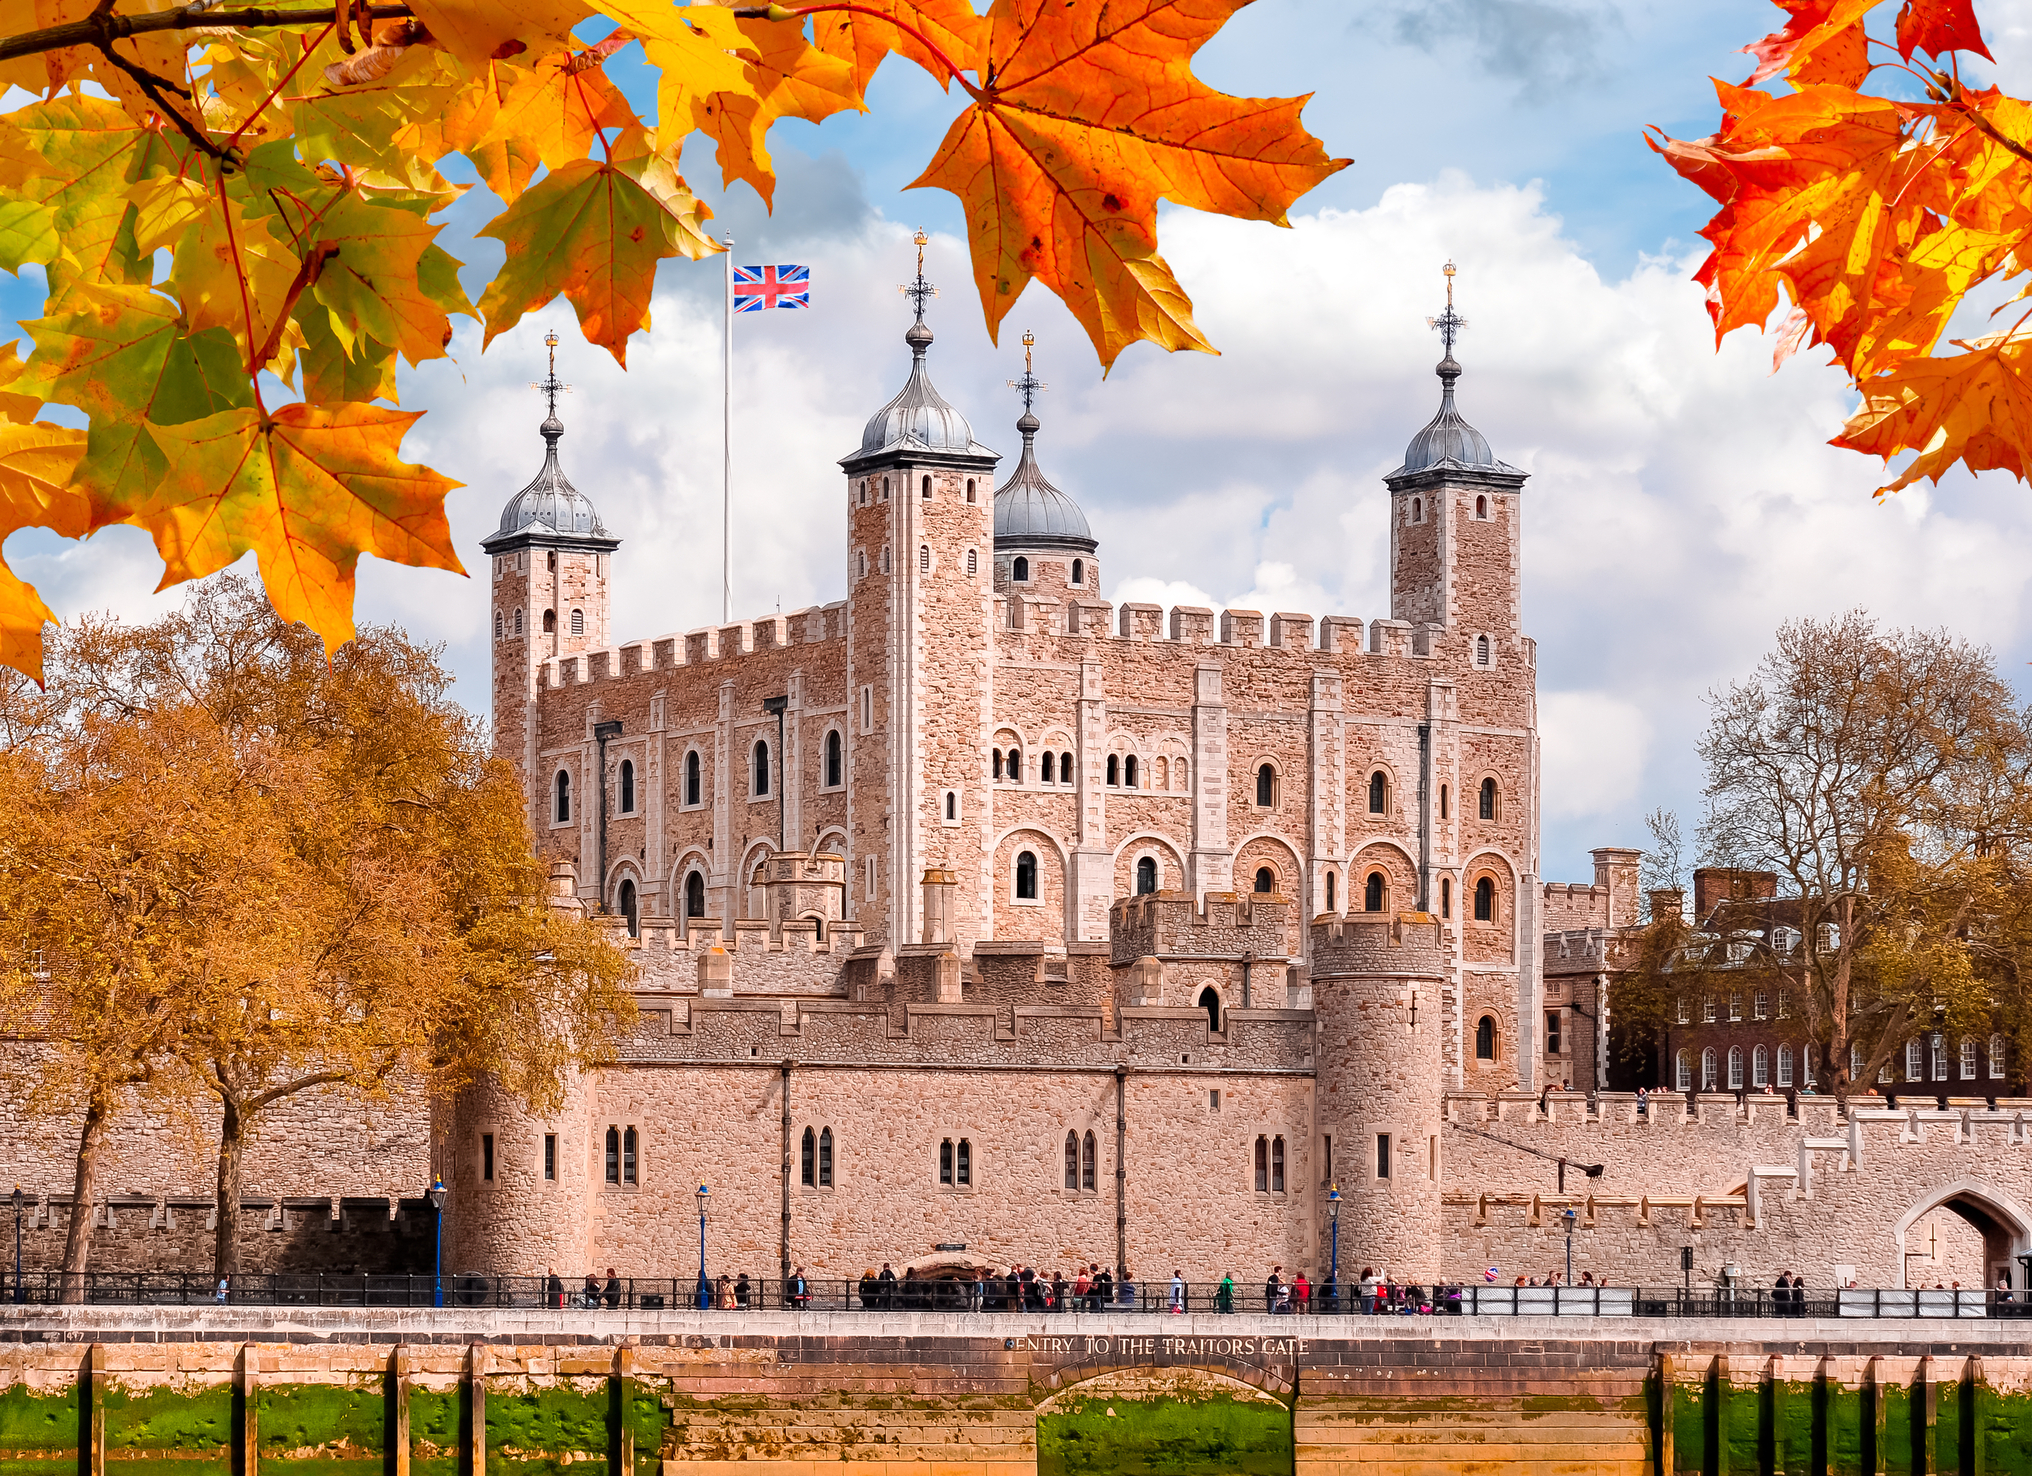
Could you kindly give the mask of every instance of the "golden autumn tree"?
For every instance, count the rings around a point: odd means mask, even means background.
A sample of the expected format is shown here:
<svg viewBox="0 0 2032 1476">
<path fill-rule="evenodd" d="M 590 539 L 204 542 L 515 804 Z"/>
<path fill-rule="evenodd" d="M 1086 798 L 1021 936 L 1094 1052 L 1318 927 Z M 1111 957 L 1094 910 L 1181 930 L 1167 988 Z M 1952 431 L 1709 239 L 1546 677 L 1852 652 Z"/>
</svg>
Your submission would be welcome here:
<svg viewBox="0 0 2032 1476">
<path fill-rule="evenodd" d="M 133 803 L 138 848 L 148 847 L 148 806 L 176 810 L 187 789 L 221 788 L 236 805 L 190 864 L 209 884 L 190 898 L 187 933 L 146 935 L 135 948 L 135 969 L 162 984 L 164 1026 L 144 1042 L 152 1087 L 218 1122 L 216 1275 L 236 1271 L 244 1151 L 275 1104 L 320 1088 L 373 1094 L 405 1081 L 447 1094 L 490 1072 L 539 1111 L 557 1105 L 569 1069 L 605 1056 L 633 1008 L 624 987 L 633 970 L 595 925 L 550 911 L 514 775 L 488 758 L 479 724 L 448 699 L 449 680 L 434 656 L 389 630 L 367 630 L 329 659 L 315 633 L 277 618 L 254 586 L 231 577 L 201 585 L 181 612 L 146 627 L 94 621 L 64 632 L 55 647 L 51 686 L 67 709 L 67 728 L 112 734 L 160 757 Z M 9 884 L 52 892 L 42 910 L 9 916 L 17 956 L 51 955 L 41 938 L 74 924 L 59 887 L 35 880 L 35 855 L 23 852 Z M 50 1020 L 49 1031 L 91 1071 L 137 1081 L 124 1034 L 109 1045 Z M 67 805 L 53 794 L 48 807 L 59 830 Z M 162 733 L 188 735 L 183 747 L 162 743 Z M 50 961 L 51 982 L 71 983 Z"/>
<path fill-rule="evenodd" d="M 397 408 L 395 366 L 444 356 L 456 315 L 480 318 L 487 342 L 562 293 L 587 337 L 624 363 L 629 336 L 646 328 L 658 262 L 719 251 L 677 166 L 687 137 L 711 137 L 722 174 L 774 199 L 767 135 L 774 121 L 865 109 L 868 80 L 895 53 L 967 99 L 917 184 L 952 191 L 964 204 L 976 282 L 991 333 L 1033 278 L 1065 300 L 1108 365 L 1131 342 L 1211 350 L 1156 243 L 1158 200 L 1279 224 L 1295 198 L 1340 167 L 1298 123 L 1304 100 L 1230 98 L 1194 78 L 1191 57 L 1248 0 L 997 0 L 984 16 L 967 0 L 828 0 L 793 7 L 633 0 L 429 0 L 166 7 L 140 0 L 0 0 L 0 78 L 34 97 L 0 116 L 0 267 L 43 266 L 50 289 L 29 360 L 0 359 L 0 537 L 31 525 L 76 538 L 117 522 L 149 530 L 172 584 L 218 570 L 253 549 L 275 610 L 338 645 L 351 636 L 354 569 L 360 555 L 458 571 L 442 504 L 452 481 L 399 455 L 417 413 Z M 467 299 L 437 217 L 464 194 L 436 166 L 451 154 L 468 159 L 503 207 L 480 233 L 503 241 L 507 259 L 477 305 Z M 0 661 L 37 675 L 45 604 L 0 563 Z M 617 54 L 636 46 L 658 77 L 654 117 L 638 115 L 609 75 Z M 89 416 L 85 432 L 36 419 L 46 401 Z"/>
<path fill-rule="evenodd" d="M 1787 17 L 1783 27 L 1746 47 L 1756 65 L 1742 84 L 1715 81 L 1723 113 L 1716 133 L 1694 141 L 1652 137 L 1651 146 L 1721 207 L 1702 231 L 1714 248 L 1698 272 L 1719 339 L 1744 326 L 1763 328 L 1789 306 L 1775 333 L 1774 368 L 1802 346 L 1826 346 L 1851 377 L 1863 403 L 1832 443 L 1891 460 L 1918 452 L 1878 495 L 1941 475 L 1958 463 L 1973 471 L 2003 469 L 2024 480 L 2032 450 L 2032 308 L 2021 285 L 1992 315 L 1993 331 L 1941 344 L 1955 314 L 1970 297 L 1994 301 L 2024 273 L 2032 230 L 2032 106 L 1995 86 L 1973 87 L 1962 77 L 1965 58 L 1990 59 L 1971 0 L 1775 0 Z"/>
</svg>

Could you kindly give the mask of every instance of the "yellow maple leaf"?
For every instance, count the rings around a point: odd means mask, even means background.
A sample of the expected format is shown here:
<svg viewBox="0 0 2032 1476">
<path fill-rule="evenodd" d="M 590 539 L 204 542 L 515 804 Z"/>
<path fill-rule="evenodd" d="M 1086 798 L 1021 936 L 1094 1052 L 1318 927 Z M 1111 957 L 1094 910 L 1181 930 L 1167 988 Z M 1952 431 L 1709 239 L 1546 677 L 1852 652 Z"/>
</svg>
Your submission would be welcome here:
<svg viewBox="0 0 2032 1476">
<path fill-rule="evenodd" d="M 853 70 L 853 87 L 859 97 L 884 59 L 893 52 L 918 64 L 948 89 L 959 72 L 980 71 L 980 49 L 987 37 L 987 19 L 975 12 L 970 0 L 883 0 L 879 8 L 894 20 L 858 12 L 837 11 L 813 14 L 813 42 L 821 49 L 848 62 Z"/>
<path fill-rule="evenodd" d="M 124 508 L 102 510 L 101 521 L 132 524 L 149 531 L 166 566 L 160 589 L 217 571 L 254 549 L 272 605 L 283 619 L 303 622 L 319 633 L 330 651 L 352 638 L 355 568 L 359 555 L 370 554 L 404 564 L 462 572 L 443 509 L 444 495 L 461 484 L 399 458 L 400 442 L 419 414 L 364 404 L 294 404 L 266 416 L 252 408 L 235 409 L 176 425 L 147 428 L 169 463 L 165 482 Z"/>
<path fill-rule="evenodd" d="M 1330 159 L 1298 122 L 1307 98 L 1247 99 L 1220 94 L 1192 76 L 1191 56 L 1245 0 L 995 0 L 985 66 L 987 79 L 914 186 L 943 187 L 958 196 L 966 209 L 975 276 L 991 336 L 1033 276 L 1057 293 L 1088 332 L 1104 365 L 1139 338 L 1173 349 L 1213 350 L 1192 320 L 1189 301 L 1156 249 L 1157 200 L 1283 225 L 1289 203 L 1350 161 Z"/>
<path fill-rule="evenodd" d="M 34 526 L 47 527 L 66 537 L 81 537 L 88 529 L 88 509 L 85 499 L 70 487 L 72 473 L 86 446 L 86 432 L 43 422 L 17 423 L 0 423 L 0 540 L 19 529 Z M 33 587 L 23 581 L 0 558 L 0 662 L 41 682 L 41 627 L 55 617 Z"/>
<path fill-rule="evenodd" d="M 640 120 L 597 63 L 584 64 L 585 52 L 560 51 L 525 67 L 496 62 L 460 99 L 442 125 L 444 143 L 468 156 L 490 189 L 510 205 L 521 195 L 539 164 L 552 169 L 584 157 L 603 130 L 638 128 Z"/>
</svg>

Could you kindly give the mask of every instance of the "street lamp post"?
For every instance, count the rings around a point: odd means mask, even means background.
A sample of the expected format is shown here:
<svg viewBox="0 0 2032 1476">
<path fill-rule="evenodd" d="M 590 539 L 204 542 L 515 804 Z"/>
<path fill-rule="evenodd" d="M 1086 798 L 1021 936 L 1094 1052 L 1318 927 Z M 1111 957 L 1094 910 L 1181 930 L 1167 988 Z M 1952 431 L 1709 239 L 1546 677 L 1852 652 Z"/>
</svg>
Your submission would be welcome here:
<svg viewBox="0 0 2032 1476">
<path fill-rule="evenodd" d="M 1575 1210 L 1569 1206 L 1561 1215 L 1566 1237 L 1566 1264 L 1565 1285 L 1570 1288 L 1573 1284 L 1573 1235 L 1577 1217 Z"/>
<path fill-rule="evenodd" d="M 1331 1185 L 1327 1203 L 1330 1224 L 1331 1248 L 1330 1280 L 1334 1288 L 1336 1299 L 1341 1294 L 1337 1274 L 1338 1260 L 1338 1215 L 1341 1203 L 1341 1198 L 1335 1185 Z"/>
<path fill-rule="evenodd" d="M 433 1307 L 444 1306 L 442 1272 L 443 1206 L 448 1193 L 441 1177 L 435 1178 L 425 1194 L 434 1211 L 435 1225 L 435 1256 L 433 1290 Z"/>
<path fill-rule="evenodd" d="M 695 1197 L 698 1210 L 700 1233 L 698 1296 L 698 1308 L 705 1311 L 711 1307 L 711 1293 L 705 1266 L 706 1229 L 709 1195 L 709 1187 L 702 1184 L 697 1191 Z"/>
<path fill-rule="evenodd" d="M 18 1182 L 11 1196 L 15 1219 L 15 1273 L 14 1302 L 21 1305 L 25 1300 L 22 1265 L 22 1214 L 25 1196 Z"/>
</svg>

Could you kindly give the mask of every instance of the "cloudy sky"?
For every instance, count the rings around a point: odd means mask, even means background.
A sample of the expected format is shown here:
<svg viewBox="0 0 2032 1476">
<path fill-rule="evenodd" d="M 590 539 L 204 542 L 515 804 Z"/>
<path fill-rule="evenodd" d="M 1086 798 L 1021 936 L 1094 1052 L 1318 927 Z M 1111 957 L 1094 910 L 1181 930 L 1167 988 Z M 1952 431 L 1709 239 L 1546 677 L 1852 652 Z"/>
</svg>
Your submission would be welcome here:
<svg viewBox="0 0 2032 1476">
<path fill-rule="evenodd" d="M 1877 504 L 1875 464 L 1825 445 L 1850 405 L 1840 374 L 1801 358 L 1771 378 L 1768 343 L 1740 334 L 1717 354 L 1692 272 L 1706 203 L 1642 145 L 1644 123 L 1684 137 L 1712 131 L 1711 74 L 1741 80 L 1740 46 L 1783 19 L 1766 0 L 1257 0 L 1199 55 L 1199 75 L 1235 94 L 1315 93 L 1304 121 L 1352 166 L 1299 204 L 1288 231 L 1167 210 L 1162 244 L 1221 357 L 1131 348 L 1104 382 L 1083 332 L 1034 284 L 997 347 L 987 341 L 951 197 L 908 189 L 959 105 L 899 61 L 877 78 L 871 114 L 776 130 L 781 181 L 773 220 L 744 185 L 721 196 L 708 149 L 686 161 L 745 260 L 810 263 L 814 311 L 744 317 L 736 340 L 736 616 L 840 597 L 844 509 L 835 462 L 901 381 L 910 231 L 932 231 L 934 377 L 988 445 L 1011 452 L 1021 330 L 1037 332 L 1046 468 L 1089 512 L 1111 597 L 1376 617 L 1388 614 L 1383 475 L 1436 404 L 1431 333 L 1446 258 L 1460 264 L 1462 407 L 1505 460 L 1526 469 L 1525 627 L 1537 638 L 1545 745 L 1545 873 L 1585 880 L 1590 846 L 1645 843 L 1644 812 L 1660 805 L 1697 817 L 1703 693 L 1751 668 L 1780 621 L 1863 605 L 1888 622 L 1943 625 L 1990 645 L 2021 688 L 2032 641 L 2022 590 L 2032 544 L 2025 489 L 2005 478 L 1959 479 Z M 719 264 L 664 264 L 650 331 L 630 343 L 628 372 L 578 340 L 568 306 L 533 316 L 483 354 L 468 323 L 447 362 L 404 376 L 404 405 L 429 410 L 406 451 L 467 484 L 449 503 L 466 556 L 538 465 L 543 332 L 562 333 L 566 469 L 618 535 L 616 632 L 626 640 L 719 619 Z M 98 608 L 145 616 L 160 566 L 143 534 L 113 529 L 80 546 L 29 530 L 6 543 L 7 557 L 63 615 Z M 485 589 L 469 581 L 367 561 L 358 612 L 444 644 L 469 704 L 486 702 Z M 2007 85 L 2032 86 L 2032 0 L 1977 0 Z M 496 242 L 455 242 L 475 297 L 501 259 Z M 42 284 L 0 278 L 0 308 L 33 317 Z M 453 216 L 467 230 L 494 207 L 474 198 Z"/>
</svg>

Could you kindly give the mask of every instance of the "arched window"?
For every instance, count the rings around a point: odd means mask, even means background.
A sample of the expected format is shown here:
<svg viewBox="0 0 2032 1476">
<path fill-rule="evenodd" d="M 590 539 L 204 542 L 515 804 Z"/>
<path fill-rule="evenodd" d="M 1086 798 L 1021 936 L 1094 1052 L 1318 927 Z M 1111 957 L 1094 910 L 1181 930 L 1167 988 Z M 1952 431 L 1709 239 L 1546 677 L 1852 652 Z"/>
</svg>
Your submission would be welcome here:
<svg viewBox="0 0 2032 1476">
<path fill-rule="evenodd" d="M 1497 818 L 1497 801 L 1498 795 L 1496 781 L 1492 776 L 1481 781 L 1479 792 L 1479 818 L 1485 820 L 1493 820 Z"/>
<path fill-rule="evenodd" d="M 1993 1033 L 1989 1040 L 1988 1059 L 1988 1076 L 1992 1079 L 2003 1079 L 2006 1071 L 2006 1046 L 2005 1037 L 2000 1033 Z"/>
<path fill-rule="evenodd" d="M 966 574 L 970 577 L 976 576 L 978 571 L 978 557 L 977 550 L 970 548 L 966 552 Z"/>
<path fill-rule="evenodd" d="M 1368 912 L 1382 912 L 1384 901 L 1385 880 L 1383 872 L 1378 871 L 1369 873 L 1364 884 L 1364 910 Z"/>
<path fill-rule="evenodd" d="M 1120 779 L 1120 759 L 1118 755 L 1110 754 L 1106 758 L 1105 775 L 1105 783 L 1111 787 L 1119 787 Z"/>
<path fill-rule="evenodd" d="M 701 803 L 702 790 L 700 754 L 694 750 L 687 754 L 685 762 L 684 803 L 689 806 L 695 806 Z"/>
<path fill-rule="evenodd" d="M 1764 1045 L 1758 1044 L 1753 1048 L 1751 1067 L 1751 1086 L 1761 1089 L 1770 1085 L 1769 1071 L 1769 1061 L 1767 1049 Z"/>
<path fill-rule="evenodd" d="M 1442 820 L 1449 818 L 1449 786 L 1442 784 L 1440 788 L 1439 805 L 1439 816 Z"/>
<path fill-rule="evenodd" d="M 939 1183 L 950 1186 L 954 1181 L 954 1146 L 950 1138 L 942 1140 L 939 1151 Z"/>
<path fill-rule="evenodd" d="M 1484 875 L 1476 881 L 1474 893 L 1474 920 L 1486 922 L 1495 921 L 1495 887 L 1493 879 Z"/>
<path fill-rule="evenodd" d="M 1077 1191 L 1079 1184 L 1079 1146 L 1078 1135 L 1074 1132 L 1068 1131 L 1064 1142 L 1063 1163 L 1063 1188 L 1068 1191 Z"/>
<path fill-rule="evenodd" d="M 1674 1069 L 1675 1091 L 1686 1092 L 1693 1090 L 1693 1085 L 1689 1052 L 1683 1048 L 1675 1052 Z"/>
<path fill-rule="evenodd" d="M 635 808 L 635 770 L 631 759 L 622 759 L 619 771 L 619 807 L 622 814 L 634 813 Z"/>
<path fill-rule="evenodd" d="M 1206 1011 L 1210 1030 L 1216 1031 L 1220 1030 L 1220 1000 L 1217 991 L 1211 987 L 1206 987 L 1200 994 L 1197 1002 L 1200 1008 Z"/>
<path fill-rule="evenodd" d="M 1138 759 L 1136 755 L 1126 755 L 1123 762 L 1124 778 L 1124 787 L 1132 789 L 1139 788 L 1138 765 Z"/>
<path fill-rule="evenodd" d="M 1069 753 L 1060 753 L 1060 760 L 1059 769 L 1061 777 L 1061 782 L 1069 784 L 1075 781 L 1075 772 L 1073 764 L 1073 755 Z"/>
<path fill-rule="evenodd" d="M 1492 1016 L 1482 1016 L 1476 1025 L 1474 1051 L 1476 1060 L 1494 1061 L 1495 1057 L 1496 1023 Z"/>
<path fill-rule="evenodd" d="M 1275 805 L 1276 772 L 1272 764 L 1265 762 L 1258 767 L 1255 784 L 1256 794 L 1255 802 L 1258 807 L 1269 808 Z"/>
<path fill-rule="evenodd" d="M 1265 1193 L 1269 1192 L 1269 1157 L 1268 1140 L 1266 1136 L 1260 1135 L 1255 1139 L 1254 1156 L 1254 1184 L 1256 1193 Z"/>
<path fill-rule="evenodd" d="M 1325 890 L 1326 910 L 1330 913 L 1337 911 L 1336 900 L 1336 873 L 1328 871 L 1325 878 Z"/>
<path fill-rule="evenodd" d="M 829 1127 L 821 1130 L 819 1144 L 819 1187 L 832 1187 L 834 1180 L 833 1174 L 834 1138 Z"/>
<path fill-rule="evenodd" d="M 1781 1045 L 1777 1052 L 1777 1087 L 1788 1088 L 1794 1086 L 1794 1049 L 1788 1045 Z"/>
<path fill-rule="evenodd" d="M 518 607 L 514 612 L 513 623 L 514 635 L 519 638 L 524 635 L 524 611 Z"/>
<path fill-rule="evenodd" d="M 1379 770 L 1371 774 L 1368 787 L 1368 813 L 1379 815 L 1385 813 L 1386 789 L 1387 783 L 1385 774 Z"/>
<path fill-rule="evenodd" d="M 1019 853 L 1016 859 L 1015 884 L 1015 897 L 1020 900 L 1036 900 L 1038 895 L 1037 880 L 1037 858 L 1034 852 L 1026 850 Z"/>
<path fill-rule="evenodd" d="M 868 499 L 868 482 L 864 478 L 859 485 L 857 496 L 858 504 L 866 507 Z"/>
<path fill-rule="evenodd" d="M 921 544 L 919 552 L 919 568 L 921 572 L 928 572 L 930 568 L 931 556 L 928 544 Z"/>
<path fill-rule="evenodd" d="M 868 572 L 867 557 L 865 550 L 857 551 L 857 560 L 858 576 L 865 578 Z"/>
<path fill-rule="evenodd" d="M 687 877 L 685 884 L 685 908 L 687 918 L 702 918 L 705 914 L 705 880 L 702 872 L 692 871 Z"/>
<path fill-rule="evenodd" d="M 1137 895 L 1147 895 L 1156 891 L 1158 878 L 1157 864 L 1154 858 L 1145 855 L 1137 861 L 1135 870 Z"/>
<path fill-rule="evenodd" d="M 1410 521 L 1415 524 L 1423 521 L 1423 512 L 1422 499 L 1414 498 L 1411 505 L 1410 514 Z"/>
<path fill-rule="evenodd" d="M 825 744 L 825 782 L 828 787 L 840 787 L 843 782 L 843 747 L 841 733 L 836 729 L 827 732 Z"/>
<path fill-rule="evenodd" d="M 637 889 L 633 879 L 623 879 L 618 890 L 619 910 L 626 922 L 628 932 L 631 937 L 639 937 L 639 913 Z"/>
<path fill-rule="evenodd" d="M 1097 1187 L 1097 1143 L 1095 1134 L 1090 1130 L 1084 1134 L 1082 1142 L 1081 1171 L 1081 1188 L 1085 1191 L 1094 1191 Z"/>
<path fill-rule="evenodd" d="M 1022 775 L 1022 759 L 1020 749 L 1010 748 L 1007 754 L 1006 765 L 1007 777 L 1010 782 L 1020 782 Z"/>
<path fill-rule="evenodd" d="M 493 615 L 493 631 L 494 639 L 499 640 L 503 638 L 503 617 L 497 609 Z"/>
<path fill-rule="evenodd" d="M 1076 558 L 1072 562 L 1070 584 L 1077 586 L 1083 586 L 1084 580 L 1084 569 L 1083 560 Z"/>
<path fill-rule="evenodd" d="M 756 741 L 753 751 L 753 784 L 752 793 L 757 796 L 767 796 L 770 791 L 770 764 L 768 747 L 765 741 Z"/>
<path fill-rule="evenodd" d="M 886 476 L 882 478 L 881 489 L 881 494 L 882 500 L 888 500 L 890 493 L 890 479 Z"/>
<path fill-rule="evenodd" d="M 1285 1139 L 1281 1135 L 1271 1138 L 1271 1176 L 1270 1187 L 1272 1193 L 1283 1193 L 1285 1189 Z"/>
<path fill-rule="evenodd" d="M 817 1180 L 817 1139 L 815 1131 L 808 1126 L 802 1133 L 800 1156 L 800 1178 L 802 1185 L 815 1188 Z"/>
<path fill-rule="evenodd" d="M 1451 878 L 1441 878 L 1441 919 L 1451 919 Z"/>
<path fill-rule="evenodd" d="M 932 496 L 932 479 L 926 474 L 922 479 L 921 488 L 921 499 L 930 500 Z"/>
<path fill-rule="evenodd" d="M 1026 557 L 1018 556 L 1013 560 L 1012 571 L 1012 578 L 1019 582 L 1027 582 L 1030 577 L 1028 561 Z"/>
<path fill-rule="evenodd" d="M 554 820 L 559 823 L 568 822 L 571 818 L 570 774 L 566 771 L 560 770 L 555 777 L 555 791 Z"/>
<path fill-rule="evenodd" d="M 1253 890 L 1258 893 L 1269 893 L 1275 891 L 1276 877 L 1273 869 L 1268 866 L 1262 866 L 1257 869 L 1254 876 Z"/>
<path fill-rule="evenodd" d="M 1703 1049 L 1701 1056 L 1701 1091 L 1714 1091 L 1718 1085 L 1717 1058 L 1716 1052 L 1712 1047 Z"/>
<path fill-rule="evenodd" d="M 955 1157 L 955 1183 L 963 1186 L 971 1184 L 971 1160 L 972 1154 L 970 1140 L 963 1138 L 958 1141 Z"/>
<path fill-rule="evenodd" d="M 1040 766 L 1040 775 L 1041 781 L 1048 784 L 1055 782 L 1056 757 L 1054 753 L 1048 750 L 1042 755 Z"/>
<path fill-rule="evenodd" d="M 1489 638 L 1484 634 L 1476 638 L 1476 665 L 1485 668 L 1490 665 L 1490 657 L 1491 651 Z"/>
<path fill-rule="evenodd" d="M 543 629 L 545 633 L 554 633 L 556 629 L 556 620 L 554 610 L 546 609 L 543 616 Z"/>
<path fill-rule="evenodd" d="M 1743 1052 L 1741 1046 L 1731 1046 L 1728 1051 L 1727 1064 L 1729 1090 L 1741 1090 L 1744 1084 L 1744 1065 Z"/>
<path fill-rule="evenodd" d="M 637 1160 L 638 1156 L 638 1137 L 636 1128 L 630 1126 L 624 1131 L 622 1153 L 622 1183 L 627 1184 L 638 1184 Z"/>
<path fill-rule="evenodd" d="M 957 801 L 957 791 L 947 791 L 944 802 L 945 813 L 944 818 L 948 821 L 954 821 L 958 820 Z"/>
<path fill-rule="evenodd" d="M 970 478 L 966 482 L 965 486 L 966 492 L 966 502 L 971 503 L 977 502 L 975 480 Z"/>
<path fill-rule="evenodd" d="M 583 609 L 574 608 L 571 613 L 570 626 L 570 633 L 572 637 L 577 638 L 583 637 L 585 633 Z"/>
<path fill-rule="evenodd" d="M 620 1173 L 620 1133 L 617 1127 L 609 1126 L 605 1136 L 605 1182 L 617 1185 L 621 1182 Z"/>
<path fill-rule="evenodd" d="M 1486 496 L 1478 496 L 1476 500 L 1476 518 L 1483 520 L 1488 519 L 1488 500 Z"/>
<path fill-rule="evenodd" d="M 1004 777 L 1004 763 L 1002 751 L 999 748 L 991 751 L 991 761 L 992 779 L 999 780 Z"/>
</svg>

